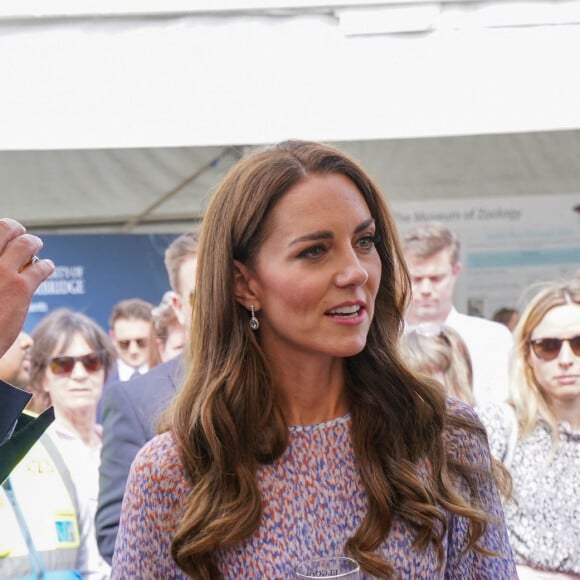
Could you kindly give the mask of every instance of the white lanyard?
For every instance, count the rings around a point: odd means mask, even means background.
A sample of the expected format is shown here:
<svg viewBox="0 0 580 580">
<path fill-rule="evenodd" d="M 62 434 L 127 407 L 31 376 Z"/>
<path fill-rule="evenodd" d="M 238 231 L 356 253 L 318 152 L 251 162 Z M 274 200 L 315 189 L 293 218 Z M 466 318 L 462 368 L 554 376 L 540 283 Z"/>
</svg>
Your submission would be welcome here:
<svg viewBox="0 0 580 580">
<path fill-rule="evenodd" d="M 13 489 L 11 483 L 9 476 L 2 485 L 11 504 L 26 545 L 28 549 L 28 554 L 34 575 L 39 579 L 45 578 L 46 572 L 42 558 L 36 549 L 29 529 Z"/>
</svg>

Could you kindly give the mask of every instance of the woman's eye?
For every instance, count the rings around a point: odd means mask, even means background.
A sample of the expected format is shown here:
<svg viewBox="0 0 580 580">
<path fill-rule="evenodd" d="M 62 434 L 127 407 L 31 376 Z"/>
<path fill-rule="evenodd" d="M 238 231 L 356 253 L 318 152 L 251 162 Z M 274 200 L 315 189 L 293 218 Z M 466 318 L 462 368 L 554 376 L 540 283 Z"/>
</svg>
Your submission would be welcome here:
<svg viewBox="0 0 580 580">
<path fill-rule="evenodd" d="M 374 247 L 375 243 L 375 236 L 370 234 L 366 235 L 359 239 L 358 243 L 359 247 L 363 248 L 364 249 L 370 249 Z"/>
<path fill-rule="evenodd" d="M 325 247 L 321 245 L 316 245 L 318 246 L 313 246 L 306 249 L 299 254 L 299 258 L 309 258 L 313 259 L 320 258 L 326 251 Z"/>
</svg>

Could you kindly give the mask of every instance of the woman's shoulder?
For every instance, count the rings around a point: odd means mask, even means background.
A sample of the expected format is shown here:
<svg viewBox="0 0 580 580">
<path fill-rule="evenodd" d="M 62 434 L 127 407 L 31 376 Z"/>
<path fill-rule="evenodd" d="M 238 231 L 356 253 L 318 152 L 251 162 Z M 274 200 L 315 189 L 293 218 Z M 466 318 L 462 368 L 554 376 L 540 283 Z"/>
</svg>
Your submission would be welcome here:
<svg viewBox="0 0 580 580">
<path fill-rule="evenodd" d="M 446 425 L 444 431 L 444 440 L 449 456 L 454 460 L 463 464 L 467 463 L 472 465 L 481 464 L 487 465 L 489 461 L 485 432 L 484 428 L 475 410 L 467 404 L 457 399 L 449 398 L 447 402 L 447 412 Z"/>
<path fill-rule="evenodd" d="M 179 447 L 173 433 L 169 432 L 165 432 L 156 436 L 145 444 L 139 451 L 134 459 L 132 467 L 133 471 L 137 472 L 147 471 L 151 477 L 155 477 L 159 475 L 166 479 L 170 478 L 172 474 L 181 476 L 184 472 L 184 467 Z"/>
<path fill-rule="evenodd" d="M 500 425 L 509 430 L 518 422 L 514 408 L 506 402 L 489 402 L 479 406 L 473 407 L 457 399 L 452 398 L 448 398 L 447 403 L 447 414 L 455 418 L 459 418 L 478 425 L 483 425 L 486 429 L 488 424 Z"/>
<path fill-rule="evenodd" d="M 465 419 L 478 421 L 478 417 L 476 412 L 471 406 L 464 402 L 456 398 L 448 397 L 447 400 L 447 413 L 452 416 L 456 417 L 460 417 Z"/>
<path fill-rule="evenodd" d="M 179 449 L 173 433 L 170 430 L 155 436 L 139 449 L 136 459 L 139 458 L 145 460 L 170 460 L 179 455 Z"/>
<path fill-rule="evenodd" d="M 502 426 L 510 428 L 517 420 L 515 410 L 511 405 L 506 402 L 499 403 L 495 402 L 488 402 L 477 407 L 477 413 L 484 425 L 491 424 L 495 426 Z"/>
<path fill-rule="evenodd" d="M 510 405 L 506 403 L 488 403 L 477 408 L 477 412 L 486 430 L 491 451 L 496 458 L 504 462 L 507 466 L 510 462 L 517 443 L 518 431 L 518 424 L 516 414 L 514 408 Z"/>
</svg>

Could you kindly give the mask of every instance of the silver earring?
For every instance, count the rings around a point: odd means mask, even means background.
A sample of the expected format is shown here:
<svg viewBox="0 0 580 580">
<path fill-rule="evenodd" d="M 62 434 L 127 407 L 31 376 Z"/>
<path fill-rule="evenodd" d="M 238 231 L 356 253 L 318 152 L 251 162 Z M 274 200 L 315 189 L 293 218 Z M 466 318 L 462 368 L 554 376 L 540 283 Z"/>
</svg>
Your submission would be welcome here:
<svg viewBox="0 0 580 580">
<path fill-rule="evenodd" d="M 250 307 L 251 313 L 251 315 L 249 323 L 250 327 L 253 331 L 257 331 L 260 325 L 259 320 L 256 318 L 255 313 L 254 306 L 253 303 Z"/>
</svg>

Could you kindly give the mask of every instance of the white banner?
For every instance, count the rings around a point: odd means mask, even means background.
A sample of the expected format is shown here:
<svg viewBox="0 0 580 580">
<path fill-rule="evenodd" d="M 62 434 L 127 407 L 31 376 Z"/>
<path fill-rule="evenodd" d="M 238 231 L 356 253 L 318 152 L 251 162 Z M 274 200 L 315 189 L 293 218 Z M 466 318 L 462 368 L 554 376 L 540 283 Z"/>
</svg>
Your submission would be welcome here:
<svg viewBox="0 0 580 580">
<path fill-rule="evenodd" d="M 441 221 L 457 234 L 461 242 L 461 260 L 464 268 L 457 285 L 455 304 L 459 311 L 491 318 L 497 308 L 506 307 L 521 309 L 542 282 L 569 278 L 580 272 L 580 194 L 563 194 L 538 196 L 518 196 L 486 199 L 478 198 L 396 203 L 392 205 L 401 233 L 419 223 L 431 220 Z"/>
</svg>

